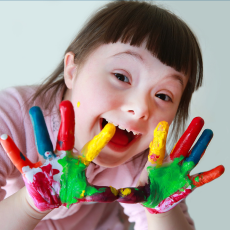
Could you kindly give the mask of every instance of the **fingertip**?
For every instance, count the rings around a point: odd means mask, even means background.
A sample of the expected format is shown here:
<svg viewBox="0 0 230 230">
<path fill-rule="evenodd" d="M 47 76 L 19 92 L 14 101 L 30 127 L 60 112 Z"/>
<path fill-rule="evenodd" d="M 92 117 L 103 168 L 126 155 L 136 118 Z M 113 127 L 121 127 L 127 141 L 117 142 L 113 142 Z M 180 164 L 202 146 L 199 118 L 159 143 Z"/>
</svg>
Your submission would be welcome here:
<svg viewBox="0 0 230 230">
<path fill-rule="evenodd" d="M 68 100 L 65 100 L 61 102 L 59 106 L 59 108 L 64 107 L 69 108 L 73 108 L 73 107 L 72 103 Z"/>
<path fill-rule="evenodd" d="M 191 125 L 195 125 L 201 127 L 203 127 L 204 123 L 204 122 L 203 118 L 199 117 L 196 117 L 192 120 Z"/>
<path fill-rule="evenodd" d="M 0 140 L 5 140 L 9 137 L 8 136 L 7 134 L 2 134 L 0 138 L 2 139 Z"/>
<path fill-rule="evenodd" d="M 41 109 L 39 108 L 41 107 L 36 106 L 34 106 L 30 108 L 29 112 L 30 116 L 33 116 L 39 113 L 42 113 Z"/>
</svg>

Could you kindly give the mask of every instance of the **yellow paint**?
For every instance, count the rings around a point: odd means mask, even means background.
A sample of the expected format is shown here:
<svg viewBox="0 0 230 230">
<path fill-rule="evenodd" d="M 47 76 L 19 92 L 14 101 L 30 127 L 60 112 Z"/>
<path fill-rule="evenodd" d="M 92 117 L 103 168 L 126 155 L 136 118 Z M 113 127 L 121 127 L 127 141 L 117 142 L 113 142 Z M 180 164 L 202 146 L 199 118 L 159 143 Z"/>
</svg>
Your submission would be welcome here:
<svg viewBox="0 0 230 230">
<path fill-rule="evenodd" d="M 118 194 L 118 193 L 117 189 L 113 188 L 115 187 L 109 186 L 111 190 L 111 191 L 116 197 Z"/>
<path fill-rule="evenodd" d="M 123 197 L 129 195 L 131 193 L 131 189 L 130 188 L 126 188 L 124 189 L 120 189 L 120 191 Z"/>
<path fill-rule="evenodd" d="M 149 148 L 149 154 L 148 159 L 152 164 L 156 164 L 158 166 L 162 165 L 165 154 L 166 148 L 166 142 L 169 126 L 167 122 L 163 121 L 160 121 L 154 131 L 154 137 L 152 142 L 150 143 Z"/>
<path fill-rule="evenodd" d="M 77 107 L 80 107 L 80 102 L 77 102 Z"/>
<path fill-rule="evenodd" d="M 98 135 L 94 136 L 94 138 L 85 145 L 81 151 L 81 156 L 80 158 L 83 164 L 88 165 L 93 159 L 97 157 L 100 152 L 104 147 L 112 138 L 115 133 L 116 129 L 116 127 L 112 124 L 108 123 Z"/>
<path fill-rule="evenodd" d="M 84 197 L 85 190 L 83 190 L 80 196 L 81 198 Z"/>
</svg>

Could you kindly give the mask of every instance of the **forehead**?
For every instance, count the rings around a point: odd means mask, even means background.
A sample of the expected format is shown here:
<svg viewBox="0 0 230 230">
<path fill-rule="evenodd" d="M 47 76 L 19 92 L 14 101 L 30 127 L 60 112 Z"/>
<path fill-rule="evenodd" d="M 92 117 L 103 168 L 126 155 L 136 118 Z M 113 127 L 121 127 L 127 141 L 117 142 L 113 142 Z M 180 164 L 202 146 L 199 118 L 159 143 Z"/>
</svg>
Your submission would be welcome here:
<svg viewBox="0 0 230 230">
<path fill-rule="evenodd" d="M 108 62 L 112 62 L 112 64 L 115 60 L 117 64 L 117 62 L 122 63 L 123 66 L 131 62 L 137 69 L 137 66 L 141 67 L 145 69 L 160 70 L 164 71 L 164 75 L 166 75 L 172 79 L 179 82 L 184 89 L 188 79 L 184 74 L 177 71 L 173 68 L 164 64 L 149 51 L 145 47 L 145 43 L 142 43 L 140 47 L 135 46 L 131 46 L 130 44 L 118 42 L 114 43 L 104 44 L 98 47 L 92 54 L 92 61 L 98 60 Z"/>
</svg>

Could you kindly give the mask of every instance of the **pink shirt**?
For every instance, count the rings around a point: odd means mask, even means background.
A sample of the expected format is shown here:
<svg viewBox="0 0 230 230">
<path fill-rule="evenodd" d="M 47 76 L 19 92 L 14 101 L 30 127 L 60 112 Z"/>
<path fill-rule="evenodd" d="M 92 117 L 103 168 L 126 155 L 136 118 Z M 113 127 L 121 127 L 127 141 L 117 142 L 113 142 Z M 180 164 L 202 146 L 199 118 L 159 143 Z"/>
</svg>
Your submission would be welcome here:
<svg viewBox="0 0 230 230">
<path fill-rule="evenodd" d="M 97 203 L 89 204 L 85 203 L 75 204 L 68 209 L 62 206 L 52 211 L 37 225 L 36 230 L 42 230 L 46 229 L 53 230 L 75 230 L 73 229 L 89 230 L 93 229 L 100 230 L 120 230 L 127 229 L 127 219 L 123 212 L 123 207 L 125 214 L 129 216 L 129 222 L 135 222 L 135 230 L 147 230 L 147 221 L 144 209 L 140 204 L 119 204 L 118 202 L 108 203 L 109 204 Z M 10 88 L 0 92 L 0 135 L 5 133 L 10 135 L 20 150 L 24 154 L 33 162 L 38 162 L 38 156 L 34 139 L 33 129 L 28 112 L 25 107 L 25 103 L 36 90 L 36 86 L 24 86 L 22 87 Z M 88 168 L 86 173 L 89 183 L 105 186 L 112 186 L 118 188 L 135 186 L 147 159 L 147 154 L 140 154 L 140 157 L 114 168 L 106 168 L 91 163 Z M 14 193 L 24 186 L 24 182 L 20 173 L 11 162 L 0 145 L 0 201 Z M 47 127 L 50 135 L 51 140 L 55 149 L 58 131 L 60 124 L 60 119 L 58 110 L 58 106 L 61 101 L 63 94 L 59 93 L 56 100 L 57 107 L 53 109 L 51 114 L 43 110 Z M 181 201 L 180 206 L 189 223 L 194 227 L 193 222 L 188 213 L 186 203 Z M 38 98 L 34 104 L 41 107 L 42 102 Z"/>
</svg>

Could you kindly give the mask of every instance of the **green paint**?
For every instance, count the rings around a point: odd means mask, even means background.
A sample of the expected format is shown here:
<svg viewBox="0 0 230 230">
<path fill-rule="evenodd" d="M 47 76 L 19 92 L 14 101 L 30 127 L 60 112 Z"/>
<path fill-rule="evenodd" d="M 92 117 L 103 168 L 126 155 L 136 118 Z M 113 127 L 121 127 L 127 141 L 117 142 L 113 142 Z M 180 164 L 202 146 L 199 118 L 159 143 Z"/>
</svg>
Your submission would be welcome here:
<svg viewBox="0 0 230 230">
<path fill-rule="evenodd" d="M 67 151 L 67 153 L 65 157 L 57 161 L 62 165 L 63 169 L 63 173 L 61 176 L 60 185 L 61 183 L 60 196 L 61 202 L 66 204 L 66 205 L 68 209 L 71 204 L 79 202 L 78 201 L 78 199 L 83 198 L 82 193 L 85 189 L 84 196 L 90 196 L 97 193 L 101 193 L 105 191 L 105 188 L 103 188 L 97 189 L 91 186 L 87 183 L 87 179 L 85 175 L 85 171 L 87 167 L 85 164 L 83 164 L 79 158 L 73 158 L 73 157 L 70 151 Z"/>
<path fill-rule="evenodd" d="M 194 180 L 197 182 L 199 182 L 199 177 L 197 175 L 197 178 L 196 176 Z"/>
<path fill-rule="evenodd" d="M 160 202 L 168 197 L 178 191 L 184 191 L 184 188 L 187 188 L 190 184 L 192 188 L 195 187 L 192 183 L 192 181 L 188 178 L 187 174 L 195 165 L 192 161 L 188 162 L 185 161 L 182 165 L 178 163 L 180 163 L 183 159 L 183 155 L 179 158 L 175 158 L 173 162 L 166 164 L 165 164 L 161 167 L 156 167 L 148 166 L 147 170 L 149 174 L 150 184 L 150 195 L 147 200 L 147 201 L 143 203 L 144 206 L 150 208 L 155 208 Z"/>
</svg>

